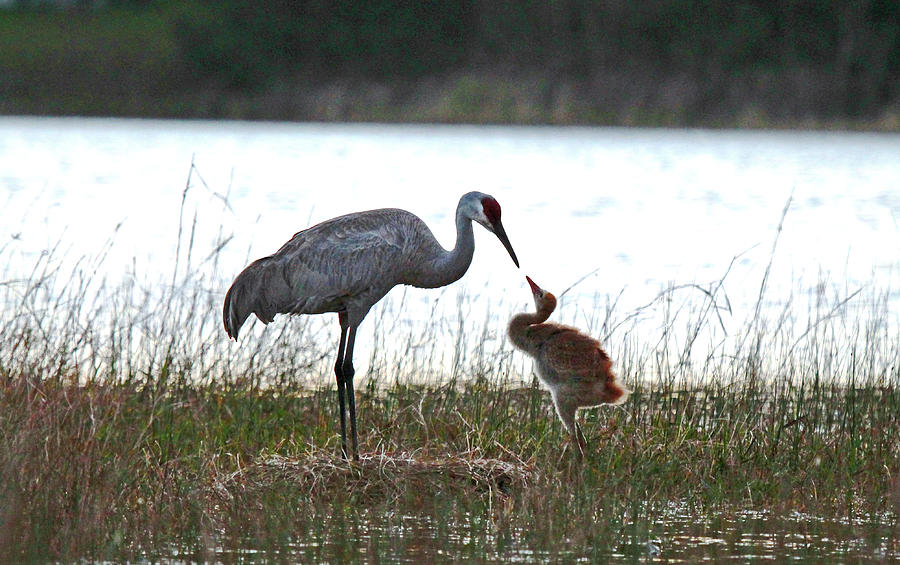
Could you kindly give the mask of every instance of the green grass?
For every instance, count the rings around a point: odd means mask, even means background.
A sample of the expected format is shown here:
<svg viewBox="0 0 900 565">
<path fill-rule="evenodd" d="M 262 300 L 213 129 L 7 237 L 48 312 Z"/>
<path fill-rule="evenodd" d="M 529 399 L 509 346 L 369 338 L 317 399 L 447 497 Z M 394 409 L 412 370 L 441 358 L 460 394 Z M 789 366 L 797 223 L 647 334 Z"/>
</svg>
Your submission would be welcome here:
<svg viewBox="0 0 900 565">
<path fill-rule="evenodd" d="M 897 372 L 900 342 L 890 323 L 888 292 L 877 291 L 865 316 L 844 308 L 853 293 L 823 300 L 804 317 L 794 310 L 774 323 L 758 310 L 737 337 L 717 338 L 721 283 L 688 300 L 675 286 L 661 292 L 662 325 L 640 326 L 639 317 L 598 300 L 577 310 L 614 354 L 617 369 L 635 392 L 623 406 L 581 413 L 590 450 L 579 460 L 556 418 L 548 397 L 503 339 L 504 318 L 473 316 L 465 297 L 457 298 L 458 317 L 407 327 L 392 322 L 389 308 L 376 309 L 368 322 L 378 338 L 369 363 L 374 376 L 357 387 L 362 461 L 347 463 L 340 458 L 330 335 L 321 316 L 300 318 L 244 333 L 240 345 L 229 343 L 220 327 L 221 298 L 228 281 L 218 273 L 217 253 L 201 254 L 184 242 L 169 281 L 108 283 L 91 276 L 102 260 L 85 259 L 69 272 L 54 248 L 39 258 L 25 279 L 7 273 L 0 290 L 0 553 L 24 561 L 164 559 L 239 561 L 270 557 L 292 561 L 399 560 L 501 562 L 531 556 L 549 560 L 643 558 L 650 540 L 674 546 L 673 522 L 691 525 L 693 535 L 717 536 L 739 555 L 744 527 L 793 547 L 783 523 L 815 537 L 806 553 L 844 539 L 836 555 L 857 557 L 876 550 L 897 557 L 900 460 L 900 391 Z M 425 347 L 394 351 L 383 344 L 414 341 L 452 344 L 452 359 Z M 708 339 L 711 349 L 695 348 L 698 339 Z M 14 254 L 12 242 L 0 254 Z"/>
<path fill-rule="evenodd" d="M 437 531 L 468 527 L 488 556 L 501 536 L 510 545 L 549 554 L 573 550 L 580 554 L 613 552 L 625 542 L 628 528 L 654 529 L 654 517 L 675 501 L 700 516 L 743 509 L 764 509 L 782 517 L 793 512 L 840 518 L 893 515 L 897 510 L 900 393 L 893 389 L 831 386 L 723 387 L 711 384 L 693 392 L 640 386 L 624 408 L 587 412 L 585 427 L 591 447 L 583 463 L 575 455 L 552 413 L 547 395 L 539 388 L 510 389 L 501 382 L 473 382 L 454 387 L 404 386 L 359 394 L 362 462 L 350 464 L 338 458 L 333 391 L 273 390 L 249 386 L 183 385 L 154 390 L 152 385 L 83 385 L 10 373 L 0 396 L 3 528 L 2 553 L 30 560 L 169 557 L 255 549 L 274 555 L 288 553 L 334 559 L 356 547 L 337 524 L 377 529 L 392 517 L 419 517 Z M 292 546 L 312 536 L 319 541 L 302 551 Z M 504 462 L 501 471 L 489 467 Z"/>
</svg>

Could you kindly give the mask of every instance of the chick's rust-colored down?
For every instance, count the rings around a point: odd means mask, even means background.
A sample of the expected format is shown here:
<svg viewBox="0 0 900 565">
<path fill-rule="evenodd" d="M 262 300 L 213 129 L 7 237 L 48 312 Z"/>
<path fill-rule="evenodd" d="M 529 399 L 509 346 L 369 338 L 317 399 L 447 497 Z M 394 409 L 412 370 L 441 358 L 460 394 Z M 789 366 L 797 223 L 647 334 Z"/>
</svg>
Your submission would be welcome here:
<svg viewBox="0 0 900 565">
<path fill-rule="evenodd" d="M 572 327 L 545 321 L 556 308 L 556 298 L 526 277 L 533 293 L 536 312 L 518 314 L 512 318 L 508 330 L 511 342 L 534 359 L 536 372 L 545 386 L 549 389 L 558 415 L 567 430 L 577 442 L 583 454 L 586 442 L 575 419 L 576 409 L 604 404 L 620 404 L 626 400 L 630 392 L 611 370 L 612 362 L 598 341 Z"/>
</svg>

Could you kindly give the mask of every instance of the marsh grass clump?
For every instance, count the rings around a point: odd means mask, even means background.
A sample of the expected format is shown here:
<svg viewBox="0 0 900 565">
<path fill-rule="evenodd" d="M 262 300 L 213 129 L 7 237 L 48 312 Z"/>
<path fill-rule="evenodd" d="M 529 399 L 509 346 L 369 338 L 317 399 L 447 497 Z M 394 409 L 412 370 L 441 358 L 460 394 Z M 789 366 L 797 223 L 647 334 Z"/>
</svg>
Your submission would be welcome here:
<svg viewBox="0 0 900 565">
<path fill-rule="evenodd" d="M 358 558 L 491 561 L 635 558 L 647 555 L 648 543 L 676 545 L 680 526 L 719 528 L 715 535 L 739 553 L 744 528 L 761 528 L 759 539 L 767 539 L 764 522 L 793 524 L 816 541 L 860 534 L 863 543 L 828 546 L 846 559 L 868 554 L 899 558 L 900 464 L 900 336 L 891 310 L 890 289 L 843 289 L 825 284 L 804 309 L 793 294 L 780 308 L 755 308 L 736 331 L 722 321 L 729 308 L 724 279 L 708 285 L 672 285 L 639 311 L 623 311 L 602 298 L 570 310 L 574 323 L 601 339 L 632 394 L 626 404 L 582 412 L 582 427 L 590 446 L 582 460 L 554 415 L 550 396 L 502 339 L 509 312 L 496 310 L 475 317 L 468 297 L 435 292 L 433 322 L 398 321 L 406 294 L 373 310 L 369 377 L 358 390 L 360 463 L 340 459 L 327 322 L 302 317 L 249 332 L 239 348 L 229 343 L 220 327 L 220 304 L 227 277 L 219 275 L 216 250 L 197 260 L 191 229 L 185 229 L 173 276 L 164 283 L 142 281 L 133 273 L 117 283 L 99 276 L 101 260 L 82 260 L 69 270 L 53 248 L 36 259 L 29 276 L 4 275 L 0 297 L 0 554 L 13 560 L 241 560 L 245 557 L 334 562 Z M 773 302 L 763 283 L 759 303 Z"/>
<path fill-rule="evenodd" d="M 554 416 L 548 395 L 537 386 L 511 390 L 504 383 L 459 383 L 452 391 L 431 385 L 402 385 L 360 395 L 367 417 L 360 436 L 362 461 L 350 464 L 340 458 L 330 389 L 286 391 L 248 385 L 177 387 L 163 393 L 124 384 L 31 383 L 17 376 L 7 382 L 2 395 L 2 553 L 32 559 L 86 556 L 93 558 L 172 557 L 175 550 L 203 559 L 227 551 L 255 549 L 277 555 L 326 558 L 357 544 L 362 527 L 390 554 L 390 520 L 422 519 L 429 523 L 422 536 L 470 528 L 487 553 L 526 548 L 555 556 L 612 552 L 636 536 L 661 528 L 656 519 L 674 502 L 698 515 L 761 508 L 780 516 L 797 512 L 848 519 L 868 516 L 890 525 L 900 503 L 896 451 L 900 444 L 897 391 L 870 387 L 849 390 L 839 386 L 744 389 L 726 386 L 689 390 L 636 387 L 628 406 L 585 412 L 584 430 L 592 447 L 580 464 Z M 309 535 L 319 541 L 299 547 Z"/>
</svg>

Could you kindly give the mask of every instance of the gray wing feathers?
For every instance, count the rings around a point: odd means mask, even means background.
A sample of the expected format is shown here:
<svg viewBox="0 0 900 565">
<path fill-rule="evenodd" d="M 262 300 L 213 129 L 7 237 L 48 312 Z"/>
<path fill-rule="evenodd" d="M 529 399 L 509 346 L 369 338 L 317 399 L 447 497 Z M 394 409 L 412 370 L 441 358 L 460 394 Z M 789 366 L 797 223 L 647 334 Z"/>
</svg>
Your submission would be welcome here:
<svg viewBox="0 0 900 565">
<path fill-rule="evenodd" d="M 332 219 L 297 233 L 273 255 L 255 261 L 237 277 L 226 295 L 223 314 L 225 326 L 229 336 L 236 338 L 240 327 L 252 312 L 262 321 L 268 324 L 277 313 L 307 314 L 358 309 L 362 315 L 395 285 L 403 281 L 404 273 L 434 238 L 421 220 L 408 212 L 395 209 L 384 209 L 347 215 Z"/>
</svg>

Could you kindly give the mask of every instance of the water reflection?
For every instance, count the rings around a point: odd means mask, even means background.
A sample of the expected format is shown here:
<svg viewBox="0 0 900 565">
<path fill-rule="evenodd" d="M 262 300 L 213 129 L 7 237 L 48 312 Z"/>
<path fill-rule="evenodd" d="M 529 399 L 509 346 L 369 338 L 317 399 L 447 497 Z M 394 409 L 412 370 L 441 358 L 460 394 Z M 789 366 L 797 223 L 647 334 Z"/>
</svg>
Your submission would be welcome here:
<svg viewBox="0 0 900 565">
<path fill-rule="evenodd" d="M 866 561 L 877 560 L 892 560 L 900 557 L 900 551 L 892 516 L 862 516 L 845 519 L 830 519 L 798 512 L 781 515 L 766 510 L 742 510 L 699 518 L 682 508 L 658 517 L 650 527 L 653 537 L 652 543 L 660 548 L 659 556 L 667 562 L 693 563 L 726 560 L 762 560 L 812 562 L 842 561 L 849 559 Z M 639 540 L 635 540 L 631 547 L 636 547 Z M 626 557 L 625 553 L 619 552 L 617 556 Z"/>
<path fill-rule="evenodd" d="M 289 541 L 279 548 L 254 546 L 254 540 L 244 538 L 239 548 L 217 547 L 214 552 L 219 560 L 274 556 L 307 562 L 336 562 L 346 560 L 380 561 L 393 563 L 458 562 L 505 563 L 562 562 L 594 563 L 599 562 L 645 562 L 688 563 L 734 561 L 785 561 L 800 562 L 893 561 L 900 558 L 900 547 L 889 517 L 860 517 L 849 520 L 832 520 L 796 512 L 781 516 L 767 511 L 744 510 L 703 516 L 678 511 L 657 516 L 649 523 L 626 523 L 621 535 L 608 540 L 609 544 L 600 547 L 579 545 L 570 540 L 558 539 L 551 548 L 531 542 L 527 530 L 516 528 L 499 531 L 481 517 L 463 515 L 450 522 L 443 516 L 363 514 L 363 521 L 343 523 L 343 531 L 314 531 L 300 539 Z"/>
</svg>

